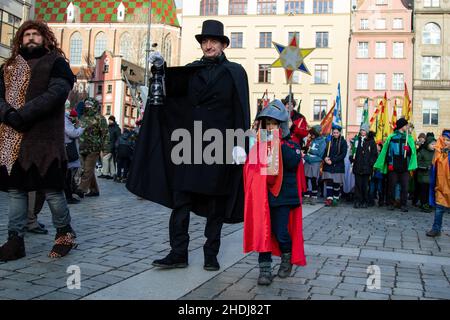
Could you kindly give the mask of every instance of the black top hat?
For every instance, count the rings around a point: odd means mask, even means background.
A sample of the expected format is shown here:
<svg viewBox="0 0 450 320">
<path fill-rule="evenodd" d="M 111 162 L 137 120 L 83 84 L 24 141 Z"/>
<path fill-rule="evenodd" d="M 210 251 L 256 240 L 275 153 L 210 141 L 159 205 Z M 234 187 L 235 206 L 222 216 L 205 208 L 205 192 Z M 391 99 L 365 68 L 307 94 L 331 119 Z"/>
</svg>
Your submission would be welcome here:
<svg viewBox="0 0 450 320">
<path fill-rule="evenodd" d="M 230 41 L 228 37 L 224 35 L 224 26 L 220 21 L 214 20 L 206 20 L 203 22 L 202 29 L 202 33 L 200 34 L 195 35 L 195 37 L 200 44 L 205 37 L 219 38 L 222 43 L 226 43 L 228 47 Z"/>
</svg>

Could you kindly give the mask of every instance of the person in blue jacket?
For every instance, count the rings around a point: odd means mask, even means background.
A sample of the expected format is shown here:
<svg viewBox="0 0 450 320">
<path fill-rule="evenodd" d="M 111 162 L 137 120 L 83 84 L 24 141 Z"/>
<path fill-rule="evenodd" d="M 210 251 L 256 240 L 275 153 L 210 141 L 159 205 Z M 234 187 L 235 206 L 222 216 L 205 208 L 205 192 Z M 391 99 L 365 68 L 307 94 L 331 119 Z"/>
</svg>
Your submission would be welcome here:
<svg viewBox="0 0 450 320">
<path fill-rule="evenodd" d="M 312 127 L 309 131 L 309 133 L 311 140 L 307 153 L 304 157 L 305 163 L 304 167 L 306 180 L 306 185 L 308 190 L 304 196 L 304 203 L 315 204 L 317 200 L 318 190 L 318 181 L 320 174 L 320 169 L 322 161 L 323 156 L 325 152 L 326 144 L 325 138 L 321 136 L 322 127 L 319 125 L 317 125 Z"/>
</svg>

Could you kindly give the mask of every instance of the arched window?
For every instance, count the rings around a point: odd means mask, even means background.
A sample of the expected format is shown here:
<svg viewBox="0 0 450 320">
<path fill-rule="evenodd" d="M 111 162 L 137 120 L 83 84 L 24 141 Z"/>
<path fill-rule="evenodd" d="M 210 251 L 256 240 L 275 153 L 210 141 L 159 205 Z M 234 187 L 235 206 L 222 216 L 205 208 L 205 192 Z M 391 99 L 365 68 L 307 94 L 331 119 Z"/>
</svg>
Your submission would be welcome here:
<svg viewBox="0 0 450 320">
<path fill-rule="evenodd" d="M 101 56 L 106 49 L 107 45 L 107 41 L 106 36 L 104 32 L 99 32 L 96 37 L 95 39 L 94 52 L 94 56 L 97 57 Z"/>
<path fill-rule="evenodd" d="M 425 44 L 440 44 L 441 30 L 440 26 L 438 24 L 434 23 L 429 23 L 424 26 L 423 33 L 423 38 L 422 43 Z"/>
<path fill-rule="evenodd" d="M 171 62 L 171 49 L 172 51 L 171 44 L 171 38 L 169 33 L 165 38 L 164 40 L 163 47 L 163 54 L 164 58 L 167 63 L 167 66 L 170 66 Z"/>
<path fill-rule="evenodd" d="M 82 59 L 82 38 L 80 32 L 76 32 L 71 36 L 70 41 L 70 63 L 74 65 L 81 65 Z"/>
<path fill-rule="evenodd" d="M 229 0 L 229 15 L 245 15 L 247 12 L 247 4 L 248 0 Z"/>
<path fill-rule="evenodd" d="M 200 15 L 205 16 L 218 15 L 218 0 L 201 0 L 200 3 Z"/>
<path fill-rule="evenodd" d="M 128 61 L 131 61 L 131 56 L 132 42 L 130 34 L 127 32 L 126 32 L 121 35 L 119 43 L 119 52 L 120 54 L 123 58 L 124 59 Z"/>
</svg>

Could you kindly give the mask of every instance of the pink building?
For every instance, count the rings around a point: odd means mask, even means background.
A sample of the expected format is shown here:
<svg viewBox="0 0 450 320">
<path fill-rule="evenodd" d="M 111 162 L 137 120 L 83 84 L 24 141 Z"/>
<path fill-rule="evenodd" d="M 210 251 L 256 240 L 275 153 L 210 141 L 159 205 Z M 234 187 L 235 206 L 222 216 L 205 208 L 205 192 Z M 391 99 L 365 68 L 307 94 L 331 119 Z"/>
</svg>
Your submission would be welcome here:
<svg viewBox="0 0 450 320">
<path fill-rule="evenodd" d="M 364 103 L 367 98 L 369 99 L 369 115 L 373 113 L 375 107 L 383 97 L 386 91 L 389 102 L 389 112 L 391 116 L 395 100 L 397 104 L 397 114 L 401 116 L 401 109 L 404 91 L 404 83 L 406 83 L 411 95 L 412 89 L 413 67 L 413 51 L 412 10 L 407 0 L 360 0 L 354 1 L 351 32 L 349 62 L 348 130 L 349 136 L 353 136 L 359 131 Z"/>
</svg>

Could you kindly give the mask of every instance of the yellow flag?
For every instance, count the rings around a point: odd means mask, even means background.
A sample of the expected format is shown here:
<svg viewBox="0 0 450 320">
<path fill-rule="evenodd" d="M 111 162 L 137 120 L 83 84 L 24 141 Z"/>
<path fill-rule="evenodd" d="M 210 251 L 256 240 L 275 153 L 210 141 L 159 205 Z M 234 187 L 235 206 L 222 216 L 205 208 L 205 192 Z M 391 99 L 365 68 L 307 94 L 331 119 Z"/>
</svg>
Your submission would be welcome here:
<svg viewBox="0 0 450 320">
<path fill-rule="evenodd" d="M 380 103 L 381 112 L 380 113 L 378 123 L 377 125 L 376 140 L 377 143 L 384 143 L 384 142 L 387 138 L 391 132 L 391 129 L 388 117 L 388 115 L 387 94 L 385 92 L 384 98 Z"/>
<path fill-rule="evenodd" d="M 411 121 L 412 121 L 412 111 L 411 100 L 410 100 L 408 91 L 406 83 L 404 85 L 404 96 L 402 110 L 402 117 L 404 117 L 408 122 Z"/>
</svg>

